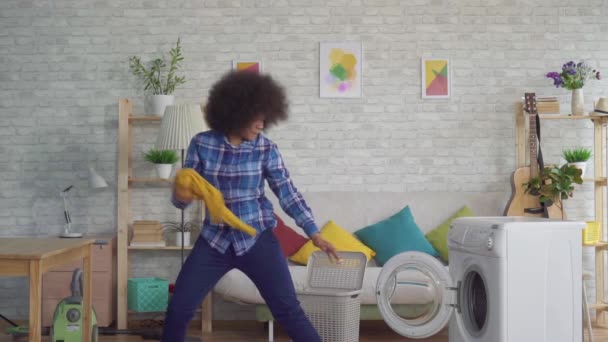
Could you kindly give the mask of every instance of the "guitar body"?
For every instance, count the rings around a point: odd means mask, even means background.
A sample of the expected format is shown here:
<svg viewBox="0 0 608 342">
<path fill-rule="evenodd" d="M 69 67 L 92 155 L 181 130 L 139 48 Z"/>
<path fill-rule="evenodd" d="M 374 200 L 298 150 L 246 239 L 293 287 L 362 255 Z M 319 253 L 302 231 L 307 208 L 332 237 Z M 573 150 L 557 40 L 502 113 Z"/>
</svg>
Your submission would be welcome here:
<svg viewBox="0 0 608 342">
<path fill-rule="evenodd" d="M 545 217 L 544 210 L 537 214 L 526 212 L 525 208 L 541 208 L 541 203 L 538 196 L 535 196 L 525 193 L 525 186 L 523 185 L 529 181 L 531 177 L 531 168 L 526 166 L 516 169 L 513 173 L 511 179 L 512 193 L 504 213 L 504 216 L 522 216 Z"/>
</svg>

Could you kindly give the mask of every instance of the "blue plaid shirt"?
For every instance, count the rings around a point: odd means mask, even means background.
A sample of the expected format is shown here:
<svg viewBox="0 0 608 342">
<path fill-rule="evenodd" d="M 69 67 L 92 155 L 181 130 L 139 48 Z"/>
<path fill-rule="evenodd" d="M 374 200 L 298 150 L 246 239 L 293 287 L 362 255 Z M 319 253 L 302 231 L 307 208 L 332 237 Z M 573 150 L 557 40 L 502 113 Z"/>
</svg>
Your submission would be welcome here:
<svg viewBox="0 0 608 342">
<path fill-rule="evenodd" d="M 211 130 L 196 135 L 192 140 L 187 151 L 184 167 L 193 168 L 209 182 L 222 192 L 226 205 L 236 216 L 256 229 L 260 233 L 268 228 L 273 229 L 277 223 L 273 213 L 273 206 L 265 195 L 265 179 L 278 198 L 281 208 L 310 236 L 319 231 L 311 211 L 304 199 L 292 182 L 276 144 L 260 133 L 254 141 L 243 141 L 239 146 L 233 146 L 225 135 L 219 132 Z M 223 253 L 232 245 L 237 255 L 242 255 L 254 245 L 257 238 L 235 229 L 227 229 L 225 224 L 214 225 L 210 221 L 210 216 L 206 214 L 201 233 L 211 246 Z M 172 203 L 179 208 L 185 208 L 188 204 L 182 203 L 172 196 Z"/>
</svg>

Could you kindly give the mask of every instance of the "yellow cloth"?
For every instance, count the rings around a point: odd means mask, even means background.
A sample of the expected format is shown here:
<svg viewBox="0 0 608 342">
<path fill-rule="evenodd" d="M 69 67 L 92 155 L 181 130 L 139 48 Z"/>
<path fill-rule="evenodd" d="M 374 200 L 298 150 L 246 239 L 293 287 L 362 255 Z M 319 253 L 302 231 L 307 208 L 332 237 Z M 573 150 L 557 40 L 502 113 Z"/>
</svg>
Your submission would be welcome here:
<svg viewBox="0 0 608 342">
<path fill-rule="evenodd" d="M 210 213 L 212 223 L 217 224 L 223 222 L 231 227 L 242 231 L 252 236 L 256 236 L 256 230 L 252 227 L 241 220 L 226 207 L 223 196 L 220 191 L 203 178 L 198 172 L 191 168 L 183 168 L 176 172 L 175 181 L 175 192 L 184 196 L 181 197 L 195 197 L 204 201 Z"/>
<path fill-rule="evenodd" d="M 374 250 L 365 245 L 349 232 L 331 220 L 321 229 L 320 234 L 324 239 L 333 244 L 337 251 L 348 251 L 361 252 L 365 254 L 368 261 L 377 254 Z M 294 262 L 301 264 L 306 265 L 310 256 L 314 252 L 320 249 L 313 244 L 312 240 L 310 240 L 305 244 L 293 255 L 289 259 Z"/>
</svg>

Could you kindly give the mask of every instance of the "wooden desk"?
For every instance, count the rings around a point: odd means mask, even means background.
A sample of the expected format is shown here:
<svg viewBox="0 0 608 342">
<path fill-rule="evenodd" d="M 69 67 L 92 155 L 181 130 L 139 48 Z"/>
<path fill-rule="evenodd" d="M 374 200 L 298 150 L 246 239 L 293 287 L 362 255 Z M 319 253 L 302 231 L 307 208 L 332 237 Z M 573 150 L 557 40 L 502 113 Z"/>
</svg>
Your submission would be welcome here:
<svg viewBox="0 0 608 342">
<path fill-rule="evenodd" d="M 42 274 L 54 266 L 77 260 L 83 260 L 83 315 L 82 319 L 83 325 L 83 341 L 91 342 L 91 326 L 92 278 L 91 247 L 94 240 L 79 238 L 73 239 L 51 238 L 0 238 L 0 276 L 29 276 L 29 341 L 37 342 L 41 341 L 41 302 Z"/>
</svg>

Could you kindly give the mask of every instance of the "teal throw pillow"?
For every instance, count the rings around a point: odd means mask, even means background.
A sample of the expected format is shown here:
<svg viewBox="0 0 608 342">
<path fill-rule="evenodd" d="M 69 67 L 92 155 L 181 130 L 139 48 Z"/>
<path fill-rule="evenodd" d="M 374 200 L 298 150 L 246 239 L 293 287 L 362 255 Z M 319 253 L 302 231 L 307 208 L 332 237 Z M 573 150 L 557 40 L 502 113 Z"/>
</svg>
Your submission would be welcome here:
<svg viewBox="0 0 608 342">
<path fill-rule="evenodd" d="M 409 207 L 407 206 L 395 214 L 384 220 L 356 231 L 355 236 L 366 245 L 373 249 L 378 254 L 374 257 L 381 267 L 392 257 L 403 252 L 412 251 L 424 252 L 438 258 L 439 254 L 428 241 L 416 223 Z"/>
</svg>

